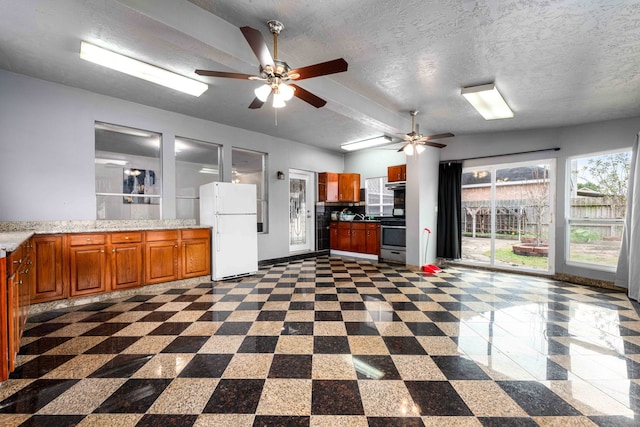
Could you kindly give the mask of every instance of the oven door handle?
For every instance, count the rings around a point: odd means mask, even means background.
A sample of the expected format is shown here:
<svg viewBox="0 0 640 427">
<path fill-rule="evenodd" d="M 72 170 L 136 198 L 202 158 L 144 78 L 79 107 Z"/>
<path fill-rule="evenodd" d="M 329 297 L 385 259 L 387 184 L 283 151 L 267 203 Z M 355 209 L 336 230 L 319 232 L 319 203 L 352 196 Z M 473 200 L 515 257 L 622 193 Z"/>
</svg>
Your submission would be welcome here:
<svg viewBox="0 0 640 427">
<path fill-rule="evenodd" d="M 390 226 L 382 225 L 381 228 L 385 228 L 398 229 L 406 229 L 406 226 Z"/>
</svg>

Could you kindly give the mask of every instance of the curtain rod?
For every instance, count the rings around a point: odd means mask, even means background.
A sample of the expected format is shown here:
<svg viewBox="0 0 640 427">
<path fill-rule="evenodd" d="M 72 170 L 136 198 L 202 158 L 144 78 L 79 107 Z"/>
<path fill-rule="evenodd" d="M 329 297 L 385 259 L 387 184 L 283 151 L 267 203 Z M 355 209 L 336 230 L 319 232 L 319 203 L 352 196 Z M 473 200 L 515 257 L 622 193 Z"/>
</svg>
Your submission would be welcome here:
<svg viewBox="0 0 640 427">
<path fill-rule="evenodd" d="M 526 154 L 549 151 L 558 151 L 560 150 L 559 146 L 554 148 L 543 149 L 518 152 L 514 153 L 502 154 L 486 156 L 481 156 L 462 159 L 450 160 L 443 160 L 439 163 L 460 163 L 464 161 L 470 160 L 490 158 Z"/>
</svg>

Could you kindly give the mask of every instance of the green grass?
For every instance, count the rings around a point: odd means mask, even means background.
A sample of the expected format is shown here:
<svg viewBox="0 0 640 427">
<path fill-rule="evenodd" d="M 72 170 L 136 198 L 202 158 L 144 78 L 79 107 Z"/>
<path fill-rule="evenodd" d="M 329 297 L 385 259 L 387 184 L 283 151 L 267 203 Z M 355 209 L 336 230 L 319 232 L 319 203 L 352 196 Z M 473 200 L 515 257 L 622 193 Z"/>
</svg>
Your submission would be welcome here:
<svg viewBox="0 0 640 427">
<path fill-rule="evenodd" d="M 495 254 L 495 260 L 513 265 L 527 268 L 548 270 L 548 261 L 547 257 L 526 256 L 514 254 L 512 248 L 505 248 L 503 249 L 496 249 Z M 490 257 L 490 251 L 486 251 L 482 254 L 485 256 Z"/>
<path fill-rule="evenodd" d="M 597 255 L 595 254 L 587 254 L 576 252 L 572 252 L 570 255 L 570 260 L 576 262 L 591 264 L 605 265 L 611 267 L 616 267 L 618 262 L 618 257 L 610 255 L 605 253 Z"/>
</svg>

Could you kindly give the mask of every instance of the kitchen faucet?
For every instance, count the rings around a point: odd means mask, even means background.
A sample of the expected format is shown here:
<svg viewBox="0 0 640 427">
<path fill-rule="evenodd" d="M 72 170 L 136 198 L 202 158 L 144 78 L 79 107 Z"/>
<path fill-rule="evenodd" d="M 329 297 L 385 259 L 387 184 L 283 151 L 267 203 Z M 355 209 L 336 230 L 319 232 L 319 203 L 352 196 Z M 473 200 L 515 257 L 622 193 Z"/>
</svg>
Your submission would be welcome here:
<svg viewBox="0 0 640 427">
<path fill-rule="evenodd" d="M 365 218 L 366 217 L 362 214 L 359 213 L 355 214 L 355 215 L 354 219 L 358 219 L 359 218 L 360 220 L 364 220 Z"/>
</svg>

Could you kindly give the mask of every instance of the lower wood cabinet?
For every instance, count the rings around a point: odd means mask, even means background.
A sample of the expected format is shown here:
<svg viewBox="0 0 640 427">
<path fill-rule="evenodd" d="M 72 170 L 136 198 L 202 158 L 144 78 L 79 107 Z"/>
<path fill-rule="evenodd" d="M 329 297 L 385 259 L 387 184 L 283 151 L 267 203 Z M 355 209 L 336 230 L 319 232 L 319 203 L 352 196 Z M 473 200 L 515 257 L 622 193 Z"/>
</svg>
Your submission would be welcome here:
<svg viewBox="0 0 640 427">
<path fill-rule="evenodd" d="M 356 222 L 332 222 L 330 225 L 330 249 L 351 252 L 375 255 L 379 255 L 380 251 L 380 224 L 376 223 Z"/>
<path fill-rule="evenodd" d="M 178 280 L 179 276 L 178 264 L 178 230 L 163 230 L 159 231 L 146 231 L 146 235 L 145 256 L 144 260 L 145 264 L 145 282 L 149 284 Z"/>
<path fill-rule="evenodd" d="M 34 268 L 34 279 L 31 285 L 31 303 L 37 303 L 60 299 L 66 297 L 64 284 L 65 270 L 63 260 L 66 258 L 65 253 L 66 249 L 64 240 L 66 235 L 37 235 L 32 238 L 32 260 Z"/>
<path fill-rule="evenodd" d="M 75 234 L 70 236 L 69 260 L 70 262 L 70 296 L 75 297 L 89 294 L 102 293 L 107 291 L 107 247 L 105 234 Z"/>
<path fill-rule="evenodd" d="M 118 290 L 136 287 L 143 285 L 143 255 L 142 232 L 123 232 L 121 233 L 112 233 L 110 236 L 111 241 L 110 262 L 110 290 Z"/>
<path fill-rule="evenodd" d="M 206 275 L 211 273 L 211 250 L 210 231 L 207 229 L 189 229 L 187 230 L 181 230 L 181 269 L 180 273 L 181 278 L 188 278 Z"/>
</svg>

